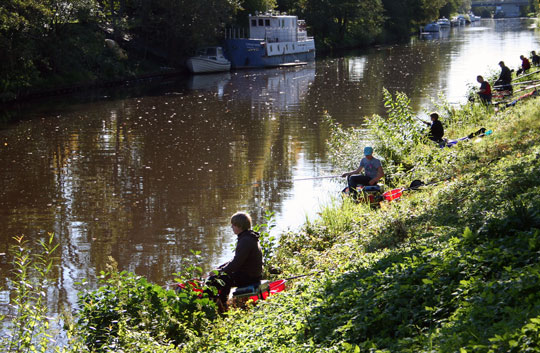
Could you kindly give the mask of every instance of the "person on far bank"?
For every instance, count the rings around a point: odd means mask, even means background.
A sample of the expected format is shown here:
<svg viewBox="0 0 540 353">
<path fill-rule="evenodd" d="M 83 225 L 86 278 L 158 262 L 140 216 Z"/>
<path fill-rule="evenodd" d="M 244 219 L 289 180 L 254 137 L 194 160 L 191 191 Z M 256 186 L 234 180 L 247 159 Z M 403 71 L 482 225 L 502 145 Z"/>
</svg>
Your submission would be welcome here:
<svg viewBox="0 0 540 353">
<path fill-rule="evenodd" d="M 497 90 L 507 90 L 511 92 L 513 91 L 511 83 L 512 79 L 512 75 L 511 70 L 507 67 L 503 61 L 499 61 L 499 65 L 501 68 L 501 72 L 498 79 L 496 81 L 494 85 Z"/>
<path fill-rule="evenodd" d="M 530 62 L 524 55 L 520 55 L 520 58 L 522 62 L 521 67 L 516 73 L 516 76 L 527 73 L 530 68 Z"/>
<path fill-rule="evenodd" d="M 263 259 L 262 250 L 259 241 L 259 234 L 251 229 L 252 225 L 251 217 L 247 213 L 237 212 L 230 219 L 232 231 L 237 235 L 237 242 L 233 259 L 221 265 L 214 271 L 212 271 L 206 283 L 208 286 L 215 287 L 218 291 L 217 298 L 218 309 L 222 312 L 228 310 L 227 302 L 231 288 L 247 286 L 262 280 L 263 264 Z"/>
<path fill-rule="evenodd" d="M 361 161 L 359 167 L 355 170 L 348 172 L 342 174 L 342 177 L 348 177 L 348 181 L 349 191 L 351 195 L 356 196 L 356 187 L 359 185 L 365 186 L 372 185 L 376 185 L 379 180 L 385 175 L 380 160 L 374 157 L 373 156 L 373 147 L 364 147 L 364 157 Z M 364 171 L 364 175 L 358 175 L 363 171 Z"/>
<path fill-rule="evenodd" d="M 433 141 L 439 143 L 443 141 L 442 138 L 444 135 L 444 129 L 442 124 L 440 120 L 439 119 L 439 115 L 437 112 L 433 112 L 430 114 L 431 122 L 423 121 L 426 125 L 430 126 L 430 129 L 428 134 L 428 138 Z"/>
<path fill-rule="evenodd" d="M 491 87 L 489 83 L 488 82 L 484 80 L 483 76 L 479 75 L 477 77 L 477 82 L 480 83 L 480 87 L 478 93 L 478 95 L 483 103 L 486 104 L 490 104 L 492 99 Z"/>
</svg>

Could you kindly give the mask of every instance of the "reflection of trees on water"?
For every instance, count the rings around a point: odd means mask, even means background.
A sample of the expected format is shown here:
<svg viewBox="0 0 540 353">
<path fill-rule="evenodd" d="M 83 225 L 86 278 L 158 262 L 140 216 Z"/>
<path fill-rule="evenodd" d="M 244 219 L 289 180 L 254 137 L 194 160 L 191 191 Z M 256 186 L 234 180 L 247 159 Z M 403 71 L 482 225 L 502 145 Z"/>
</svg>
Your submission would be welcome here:
<svg viewBox="0 0 540 353">
<path fill-rule="evenodd" d="M 61 264 L 57 297 L 74 305 L 76 301 L 75 283 L 83 278 L 93 278 L 98 271 L 104 270 L 110 255 L 118 261 L 120 268 L 144 275 L 155 281 L 162 282 L 172 279 L 171 274 L 179 269 L 181 260 L 190 256 L 190 249 L 199 250 L 214 263 L 226 253 L 230 253 L 229 245 L 234 239 L 228 223 L 229 216 L 238 210 L 252 211 L 256 222 L 260 222 L 265 209 L 276 210 L 282 202 L 283 189 L 291 186 L 278 181 L 290 178 L 291 170 L 302 151 L 310 148 L 310 141 L 301 137 L 304 132 L 302 119 L 289 119 L 289 115 L 295 115 L 314 75 L 314 69 L 276 70 L 276 74 L 232 79 L 233 85 L 224 85 L 220 79 L 215 90 L 201 90 L 187 95 L 181 94 L 108 102 L 79 107 L 61 117 L 28 122 L 26 127 L 6 139 L 7 146 L 0 157 L 0 161 L 11 166 L 0 175 L 6 187 L 2 192 L 2 209 L 11 211 L 0 216 L 1 223 L 7 225 L 2 233 L 6 244 L 10 236 L 23 233 L 30 238 L 44 237 L 47 231 L 54 231 L 60 243 Z M 244 88 L 235 85 L 249 84 L 248 95 L 243 95 Z"/>
<path fill-rule="evenodd" d="M 426 104 L 425 97 L 437 97 L 439 91 L 444 87 L 445 69 L 449 64 L 447 59 L 451 52 L 459 50 L 460 43 L 450 43 L 440 39 L 435 46 L 429 41 L 416 40 L 407 45 L 381 47 L 362 52 L 351 52 L 346 56 L 318 63 L 316 77 L 306 101 L 307 106 L 318 106 L 328 112 L 334 119 L 347 125 L 361 125 L 364 118 L 376 114 L 384 115 L 386 112 L 384 108 L 382 90 L 386 87 L 391 93 L 404 92 L 411 100 L 411 107 L 417 112 Z M 329 91 L 326 87 L 340 87 Z"/>
</svg>

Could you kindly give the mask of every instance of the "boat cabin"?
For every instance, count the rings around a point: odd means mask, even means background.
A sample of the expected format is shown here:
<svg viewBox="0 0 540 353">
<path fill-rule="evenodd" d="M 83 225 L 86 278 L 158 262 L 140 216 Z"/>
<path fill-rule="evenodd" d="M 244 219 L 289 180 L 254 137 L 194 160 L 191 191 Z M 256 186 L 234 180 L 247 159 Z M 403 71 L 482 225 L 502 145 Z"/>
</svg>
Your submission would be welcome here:
<svg viewBox="0 0 540 353">
<path fill-rule="evenodd" d="M 197 54 L 196 55 L 200 57 L 207 57 L 215 60 L 223 57 L 223 51 L 221 47 L 204 47 L 206 48 L 201 48 L 197 50 Z"/>
<path fill-rule="evenodd" d="M 305 41 L 307 38 L 306 26 L 304 20 L 298 20 L 298 16 L 286 15 L 282 15 L 271 13 L 265 13 L 263 14 L 249 15 L 249 39 L 260 39 L 270 43 L 275 42 L 292 42 Z"/>
</svg>

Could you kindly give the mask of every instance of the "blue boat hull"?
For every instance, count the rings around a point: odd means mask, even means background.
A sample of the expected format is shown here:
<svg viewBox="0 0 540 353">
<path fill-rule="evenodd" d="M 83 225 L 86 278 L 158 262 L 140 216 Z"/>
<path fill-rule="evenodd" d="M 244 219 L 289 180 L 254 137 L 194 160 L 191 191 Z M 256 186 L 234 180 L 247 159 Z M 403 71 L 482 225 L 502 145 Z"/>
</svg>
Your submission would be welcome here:
<svg viewBox="0 0 540 353">
<path fill-rule="evenodd" d="M 252 68 L 275 67 L 290 64 L 315 61 L 315 50 L 269 56 L 266 53 L 265 43 L 263 40 L 249 39 L 226 39 L 223 44 L 224 52 L 225 57 L 231 62 L 231 68 Z"/>
</svg>

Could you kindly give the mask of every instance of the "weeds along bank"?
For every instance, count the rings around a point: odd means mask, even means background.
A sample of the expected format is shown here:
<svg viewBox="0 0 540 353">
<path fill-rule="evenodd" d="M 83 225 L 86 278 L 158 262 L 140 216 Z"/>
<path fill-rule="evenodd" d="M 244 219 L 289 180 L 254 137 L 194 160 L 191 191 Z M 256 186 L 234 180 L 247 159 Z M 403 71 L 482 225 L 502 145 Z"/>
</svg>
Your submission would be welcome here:
<svg viewBox="0 0 540 353">
<path fill-rule="evenodd" d="M 483 126 L 494 131 L 492 136 L 461 143 L 452 148 L 439 149 L 431 146 L 406 142 L 392 148 L 401 161 L 399 165 L 390 165 L 396 183 L 403 183 L 407 177 L 413 179 L 446 181 L 406 195 L 401 201 L 387 204 L 379 210 L 370 210 L 365 205 L 339 204 L 323 209 L 319 220 L 308 222 L 300 233 L 283 235 L 275 261 L 287 274 L 324 270 L 324 274 L 299 281 L 284 293 L 260 304 L 249 312 L 238 312 L 217 323 L 213 330 L 184 347 L 186 352 L 349 352 L 387 351 L 392 352 L 540 352 L 540 195 L 538 183 L 540 179 L 540 109 L 534 99 L 495 114 L 492 108 L 469 105 L 459 112 L 444 105 L 440 107 L 447 127 L 447 136 L 465 136 Z M 360 151 L 355 132 L 335 127 L 339 143 L 334 142 L 335 151 L 345 155 L 352 150 Z M 388 94 L 387 108 L 403 112 L 408 99 L 402 95 L 392 100 Z M 412 124 L 411 117 L 396 113 L 395 128 Z M 411 141 L 416 138 L 415 132 L 389 129 L 388 140 L 400 134 L 409 134 Z M 351 158 L 348 163 L 356 163 L 360 156 Z"/>
<path fill-rule="evenodd" d="M 465 136 L 481 127 L 494 130 L 492 135 L 441 149 L 425 143 L 420 125 L 410 110 L 407 96 L 385 92 L 386 118 L 374 117 L 371 121 L 372 142 L 381 155 L 391 188 L 406 185 L 413 179 L 441 182 L 407 194 L 397 202 L 388 203 L 376 211 L 364 205 L 338 201 L 333 205 L 322 209 L 318 220 L 308 220 L 301 231 L 283 235 L 269 263 L 281 271 L 280 278 L 323 270 L 318 274 L 291 281 L 288 289 L 248 310 L 231 312 L 222 318 L 216 316 L 211 303 L 185 291 L 179 296 L 139 277 L 113 269 L 103 276 L 102 287 L 95 291 L 81 293 L 82 310 L 66 324 L 74 338 L 64 351 L 182 352 L 422 352 L 540 352 L 540 195 L 538 183 L 540 179 L 540 109 L 534 98 L 497 113 L 491 108 L 470 104 L 457 111 L 442 102 L 439 109 L 449 137 Z M 344 129 L 330 122 L 333 136 L 329 143 L 335 156 L 336 169 L 347 169 L 358 163 L 362 149 L 358 141 L 359 131 Z M 32 342 L 26 326 L 21 323 L 10 342 Z M 191 266 L 178 279 L 187 281 L 198 269 Z M 32 318 L 32 307 L 21 313 L 21 321 Z M 44 337 L 51 332 L 37 329 L 38 337 Z"/>
</svg>

